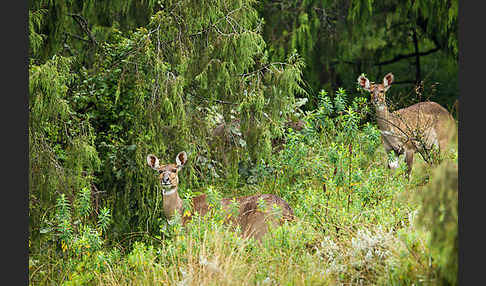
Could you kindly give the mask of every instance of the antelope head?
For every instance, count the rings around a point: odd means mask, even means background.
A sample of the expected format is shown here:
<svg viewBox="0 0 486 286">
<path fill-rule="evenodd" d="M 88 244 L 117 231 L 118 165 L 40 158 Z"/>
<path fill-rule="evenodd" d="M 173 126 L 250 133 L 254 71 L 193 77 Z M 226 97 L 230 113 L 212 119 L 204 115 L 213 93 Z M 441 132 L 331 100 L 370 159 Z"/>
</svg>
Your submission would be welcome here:
<svg viewBox="0 0 486 286">
<path fill-rule="evenodd" d="M 371 96 L 372 103 L 378 108 L 382 108 L 386 106 L 385 94 L 390 87 L 394 79 L 393 73 L 388 73 L 384 78 L 382 84 L 376 84 L 369 81 L 364 75 L 358 76 L 358 84 L 364 89 L 369 92 L 370 92 Z"/>
<path fill-rule="evenodd" d="M 173 163 L 164 165 L 160 165 L 159 160 L 155 155 L 151 154 L 147 155 L 147 162 L 150 167 L 155 170 L 159 173 L 159 178 L 161 186 L 165 189 L 177 189 L 178 184 L 179 182 L 178 173 L 182 168 L 187 161 L 187 155 L 185 151 L 181 151 L 176 157 L 175 164 Z"/>
</svg>

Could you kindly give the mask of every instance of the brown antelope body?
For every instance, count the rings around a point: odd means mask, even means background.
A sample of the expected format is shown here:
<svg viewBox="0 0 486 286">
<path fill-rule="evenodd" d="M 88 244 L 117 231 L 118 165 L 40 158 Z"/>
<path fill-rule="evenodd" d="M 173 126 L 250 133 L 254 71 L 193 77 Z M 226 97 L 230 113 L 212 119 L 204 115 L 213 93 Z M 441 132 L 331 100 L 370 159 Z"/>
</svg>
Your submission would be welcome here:
<svg viewBox="0 0 486 286">
<path fill-rule="evenodd" d="M 398 165 L 398 156 L 405 154 L 405 162 L 407 163 L 408 175 L 410 176 L 415 152 L 429 151 L 436 147 L 440 152 L 445 150 L 452 135 L 455 124 L 454 119 L 446 109 L 437 103 L 429 101 L 425 102 L 420 102 L 411 106 L 390 113 L 386 104 L 385 97 L 385 93 L 390 87 L 394 77 L 392 73 L 388 73 L 384 78 L 382 84 L 371 83 L 366 77 L 362 75 L 358 77 L 358 84 L 364 89 L 371 93 L 371 99 L 375 109 L 378 126 L 381 132 L 383 144 L 387 153 L 393 151 L 396 157 L 394 161 L 388 163 L 388 167 L 395 169 Z"/>
<path fill-rule="evenodd" d="M 260 194 L 258 195 L 246 196 L 233 199 L 227 198 L 222 199 L 221 203 L 224 210 L 229 214 L 234 200 L 238 203 L 238 213 L 236 217 L 229 216 L 228 222 L 234 225 L 239 225 L 242 232 L 243 237 L 253 237 L 259 241 L 267 231 L 269 224 L 280 223 L 294 219 L 293 211 L 286 201 L 275 195 L 271 194 Z M 183 211 L 182 199 L 178 196 L 178 184 L 179 182 L 178 173 L 187 160 L 187 156 L 184 151 L 176 155 L 176 164 L 159 165 L 159 159 L 154 155 L 150 154 L 146 157 L 148 165 L 159 173 L 160 184 L 163 188 L 163 210 L 166 217 L 170 218 L 174 216 L 175 212 L 179 213 L 183 219 L 182 221 L 184 225 L 190 220 L 190 217 L 184 216 Z M 192 202 L 191 217 L 196 211 L 200 216 L 204 216 L 209 210 L 209 206 L 205 194 L 192 198 Z M 279 208 L 278 214 L 271 211 L 267 212 L 266 210 L 270 210 L 276 206 Z M 259 200 L 265 203 L 265 210 L 259 208 Z"/>
</svg>

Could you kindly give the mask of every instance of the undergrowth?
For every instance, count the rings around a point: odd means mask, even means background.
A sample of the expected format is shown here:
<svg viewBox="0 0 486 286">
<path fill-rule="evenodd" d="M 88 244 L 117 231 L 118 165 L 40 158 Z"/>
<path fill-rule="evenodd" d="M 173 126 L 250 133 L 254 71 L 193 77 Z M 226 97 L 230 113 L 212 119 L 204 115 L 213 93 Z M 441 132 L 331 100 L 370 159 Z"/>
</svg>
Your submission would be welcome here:
<svg viewBox="0 0 486 286">
<path fill-rule="evenodd" d="M 31 284 L 88 285 L 429 285 L 454 284 L 457 265 L 457 183 L 448 183 L 452 175 L 457 175 L 457 158 L 452 155 L 444 159 L 444 167 L 430 166 L 418 159 L 410 181 L 405 177 L 406 166 L 403 161 L 395 172 L 386 167 L 387 156 L 381 144 L 380 133 L 376 126 L 366 121 L 369 109 L 364 97 L 355 97 L 352 101 L 341 88 L 333 99 L 321 91 L 319 108 L 302 116 L 306 126 L 301 132 L 286 131 L 284 146 L 278 153 L 274 153 L 268 162 L 262 161 L 253 168 L 251 182 L 242 183 L 236 188 L 229 188 L 223 178 L 198 190 L 180 189 L 180 194 L 188 204 L 190 197 L 202 192 L 215 199 L 225 196 L 239 196 L 260 193 L 276 194 L 286 200 L 294 210 L 296 221 L 275 228 L 260 242 L 242 239 L 238 232 L 223 224 L 222 213 L 215 209 L 212 214 L 203 218 L 195 216 L 190 224 L 183 228 L 178 220 L 168 221 L 161 217 L 159 232 L 132 236 L 125 241 L 110 241 L 110 210 L 105 208 L 96 214 L 91 208 L 89 188 L 80 190 L 72 203 L 62 195 L 58 197 L 56 208 L 43 219 L 45 226 L 38 241 L 30 242 L 29 276 Z M 437 230 L 434 224 L 444 225 L 448 232 Z"/>
</svg>

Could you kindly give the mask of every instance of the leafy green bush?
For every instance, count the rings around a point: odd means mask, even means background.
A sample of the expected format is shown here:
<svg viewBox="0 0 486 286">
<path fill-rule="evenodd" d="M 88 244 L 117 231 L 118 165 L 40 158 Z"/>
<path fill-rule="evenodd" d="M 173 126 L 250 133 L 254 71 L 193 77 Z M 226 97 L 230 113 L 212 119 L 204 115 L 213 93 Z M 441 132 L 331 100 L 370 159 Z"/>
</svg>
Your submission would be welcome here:
<svg viewBox="0 0 486 286">
<path fill-rule="evenodd" d="M 44 226 L 41 230 L 41 239 L 47 243 L 44 247 L 51 248 L 58 246 L 53 252 L 42 253 L 42 249 L 38 249 L 39 253 L 34 253 L 44 259 L 51 259 L 55 258 L 60 259 L 60 264 L 53 267 L 50 271 L 56 272 L 62 270 L 62 273 L 71 273 L 74 285 L 81 283 L 91 282 L 96 277 L 92 271 L 101 269 L 105 267 L 106 255 L 104 248 L 106 240 L 103 235 L 111 222 L 111 215 L 110 210 L 105 207 L 101 209 L 95 222 L 89 217 L 94 214 L 92 209 L 90 189 L 85 187 L 78 192 L 73 202 L 69 201 L 63 193 L 58 196 L 53 216 L 45 218 L 43 222 Z M 45 277 L 39 277 L 35 280 L 40 280 L 45 279 Z"/>
<path fill-rule="evenodd" d="M 458 267 L 458 250 L 459 246 L 458 225 L 458 164 L 450 161 L 445 161 L 434 170 L 431 180 L 416 196 L 421 200 L 421 209 L 418 217 L 419 223 L 429 231 L 431 235 L 429 245 L 433 262 L 437 267 L 438 277 L 439 281 L 445 285 L 457 285 Z"/>
</svg>

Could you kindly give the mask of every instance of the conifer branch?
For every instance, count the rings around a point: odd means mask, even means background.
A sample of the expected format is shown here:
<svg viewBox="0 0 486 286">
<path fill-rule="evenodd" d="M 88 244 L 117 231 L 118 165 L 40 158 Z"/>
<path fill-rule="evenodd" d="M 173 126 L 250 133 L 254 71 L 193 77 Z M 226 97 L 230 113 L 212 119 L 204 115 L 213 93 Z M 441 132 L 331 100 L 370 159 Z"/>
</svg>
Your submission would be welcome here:
<svg viewBox="0 0 486 286">
<path fill-rule="evenodd" d="M 91 43 L 95 46 L 96 46 L 100 45 L 98 43 L 92 34 L 90 29 L 89 29 L 87 20 L 85 18 L 78 14 L 69 13 L 68 15 L 70 15 L 76 21 L 83 31 L 87 34 L 90 39 Z"/>
<path fill-rule="evenodd" d="M 265 65 L 259 69 L 248 73 L 242 74 L 239 76 L 244 77 L 252 76 L 265 70 L 271 71 L 270 67 L 274 66 L 278 66 L 277 65 L 281 67 L 289 65 L 288 63 L 278 62 L 274 62 Z"/>
</svg>

